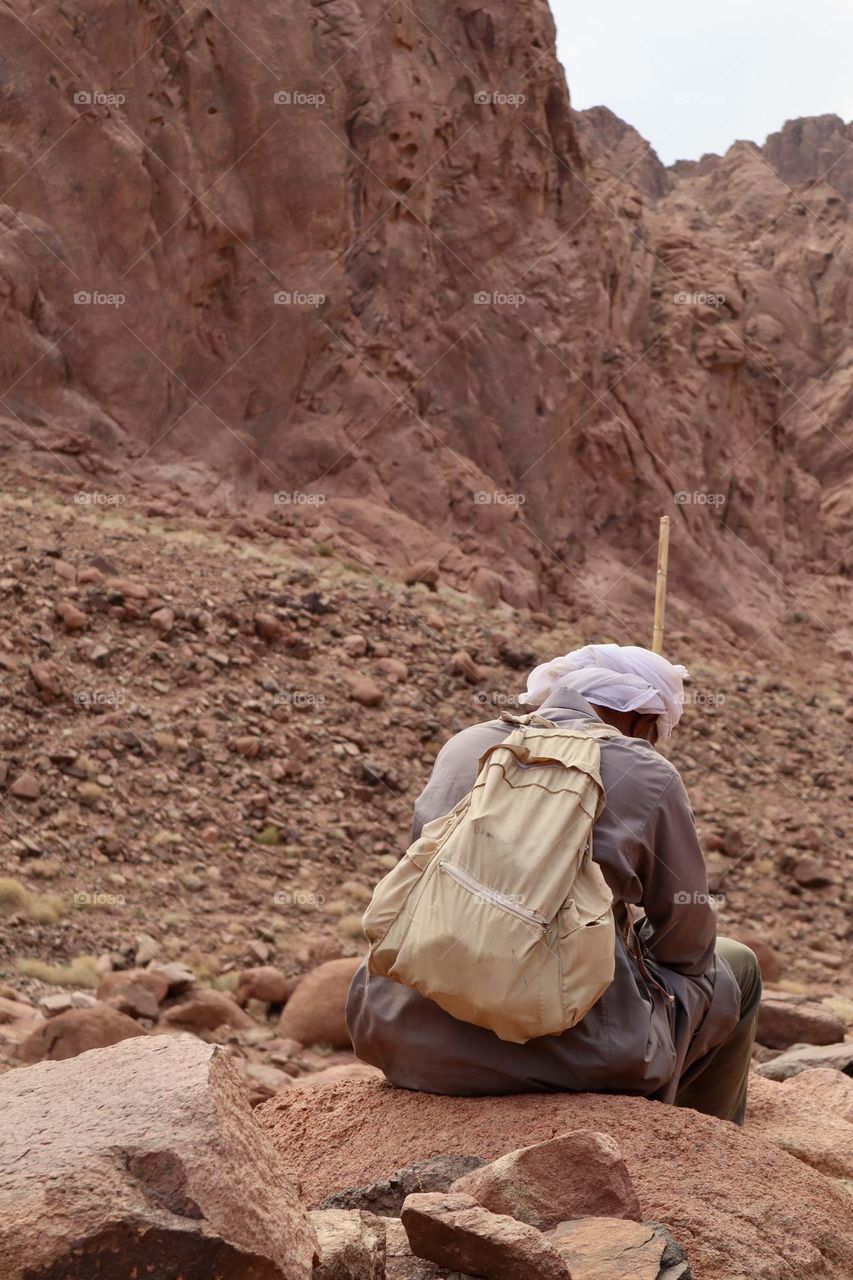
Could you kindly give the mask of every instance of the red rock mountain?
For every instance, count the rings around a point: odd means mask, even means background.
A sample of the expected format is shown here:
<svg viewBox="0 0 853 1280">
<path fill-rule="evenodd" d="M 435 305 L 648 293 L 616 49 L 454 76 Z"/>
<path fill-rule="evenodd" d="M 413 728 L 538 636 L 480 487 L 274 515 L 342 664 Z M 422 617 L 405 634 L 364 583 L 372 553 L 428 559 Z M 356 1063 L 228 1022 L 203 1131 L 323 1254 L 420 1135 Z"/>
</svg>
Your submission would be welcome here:
<svg viewBox="0 0 853 1280">
<path fill-rule="evenodd" d="M 176 494 L 200 510 L 247 504 L 270 519 L 309 522 L 322 540 L 376 564 L 440 558 L 445 581 L 536 608 L 557 595 L 628 601 L 646 588 L 660 512 L 674 515 L 673 563 L 684 593 L 717 616 L 736 600 L 741 628 L 776 617 L 781 588 L 809 572 L 841 585 L 852 524 L 849 198 L 853 189 L 852 128 L 833 116 L 790 122 L 762 146 L 739 141 L 726 154 L 665 168 L 638 134 L 603 108 L 575 114 L 554 51 L 554 27 L 547 4 L 345 1 L 296 5 L 279 0 L 201 5 L 165 0 L 78 7 L 14 0 L 0 9 L 0 389 L 0 443 L 12 459 L 25 450 L 100 491 Z"/>
</svg>

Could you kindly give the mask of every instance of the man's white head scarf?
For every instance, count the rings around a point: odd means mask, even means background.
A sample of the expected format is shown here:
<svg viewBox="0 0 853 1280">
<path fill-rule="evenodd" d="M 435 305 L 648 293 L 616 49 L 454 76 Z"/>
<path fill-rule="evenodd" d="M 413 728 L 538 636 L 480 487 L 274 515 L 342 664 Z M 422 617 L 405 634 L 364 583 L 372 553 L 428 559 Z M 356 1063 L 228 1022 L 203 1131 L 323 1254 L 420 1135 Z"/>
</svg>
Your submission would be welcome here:
<svg viewBox="0 0 853 1280">
<path fill-rule="evenodd" d="M 684 666 L 672 664 L 660 655 L 642 647 L 601 644 L 585 646 L 534 668 L 528 677 L 526 692 L 520 695 L 518 701 L 533 707 L 544 706 L 560 689 L 573 690 L 591 702 L 618 711 L 657 715 L 662 736 L 667 738 L 681 717 L 684 698 L 683 681 L 689 674 Z"/>
</svg>

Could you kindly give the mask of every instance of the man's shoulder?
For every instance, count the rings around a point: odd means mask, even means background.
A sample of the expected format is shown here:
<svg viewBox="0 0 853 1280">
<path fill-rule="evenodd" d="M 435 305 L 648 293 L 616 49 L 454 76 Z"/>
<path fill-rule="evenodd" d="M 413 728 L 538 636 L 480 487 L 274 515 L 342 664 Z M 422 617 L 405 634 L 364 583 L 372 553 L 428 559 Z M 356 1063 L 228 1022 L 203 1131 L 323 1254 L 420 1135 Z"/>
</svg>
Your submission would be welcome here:
<svg viewBox="0 0 853 1280">
<path fill-rule="evenodd" d="M 510 726 L 498 719 L 472 724 L 462 729 L 449 738 L 441 749 L 440 756 L 444 758 L 456 756 L 473 755 L 478 756 L 491 745 L 507 735 Z"/>
<path fill-rule="evenodd" d="M 681 775 L 672 761 L 641 739 L 622 736 L 606 740 L 602 753 L 602 770 L 606 780 L 607 773 L 612 772 L 619 776 L 631 776 L 638 784 L 648 788 L 650 792 L 655 788 L 661 796 L 669 789 L 682 785 Z"/>
</svg>

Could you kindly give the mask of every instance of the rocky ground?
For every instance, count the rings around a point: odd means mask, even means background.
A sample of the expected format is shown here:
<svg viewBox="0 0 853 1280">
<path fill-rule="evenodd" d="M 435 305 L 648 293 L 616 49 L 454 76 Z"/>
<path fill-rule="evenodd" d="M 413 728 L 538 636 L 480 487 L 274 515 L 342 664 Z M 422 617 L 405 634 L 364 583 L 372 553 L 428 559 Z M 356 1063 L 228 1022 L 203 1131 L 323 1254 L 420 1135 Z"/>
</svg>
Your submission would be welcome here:
<svg viewBox="0 0 853 1280">
<path fill-rule="evenodd" d="M 7 619 L 0 641 L 0 738 L 5 776 L 0 818 L 5 849 L 0 946 L 5 997 L 50 1001 L 52 1013 L 96 990 L 107 973 L 155 963 L 183 963 L 203 989 L 235 990 L 243 970 L 272 965 L 290 982 L 319 962 L 361 952 L 360 916 L 374 884 L 406 847 L 412 804 L 441 742 L 458 727 L 512 704 L 532 662 L 592 638 L 645 641 L 646 617 L 629 633 L 591 607 L 564 618 L 486 605 L 444 587 L 435 565 L 418 570 L 432 585 L 383 579 L 317 541 L 316 529 L 252 519 L 203 520 L 176 507 L 81 502 L 79 490 L 20 470 L 11 476 L 0 522 L 0 579 Z M 851 708 L 837 681 L 837 663 L 813 658 L 816 624 L 805 614 L 773 639 L 786 645 L 787 666 L 722 634 L 717 647 L 683 629 L 670 633 L 671 652 L 693 668 L 690 702 L 671 752 L 689 787 L 720 907 L 720 928 L 759 945 L 767 979 L 788 996 L 819 996 L 842 1021 L 850 1021 L 850 899 L 847 881 Z M 263 1006 L 248 1041 L 276 1038 Z"/>
<path fill-rule="evenodd" d="M 290 1087 L 252 1115 L 231 1056 L 190 1036 L 136 1036 L 65 1061 L 42 1062 L 0 1077 L 0 1272 L 6 1280 L 86 1280 L 97 1274 L 204 1277 L 217 1280 L 450 1280 L 690 1280 L 848 1280 L 853 1264 L 851 1201 L 844 1179 L 853 1169 L 853 1080 L 838 1070 L 806 1070 L 785 1084 L 758 1080 L 761 1108 L 743 1129 L 684 1109 L 636 1098 L 581 1094 L 453 1098 L 394 1089 L 383 1082 L 343 1079 L 319 1088 Z M 45 1203 L 61 1203 L 62 1213 L 44 1214 Z"/>
</svg>

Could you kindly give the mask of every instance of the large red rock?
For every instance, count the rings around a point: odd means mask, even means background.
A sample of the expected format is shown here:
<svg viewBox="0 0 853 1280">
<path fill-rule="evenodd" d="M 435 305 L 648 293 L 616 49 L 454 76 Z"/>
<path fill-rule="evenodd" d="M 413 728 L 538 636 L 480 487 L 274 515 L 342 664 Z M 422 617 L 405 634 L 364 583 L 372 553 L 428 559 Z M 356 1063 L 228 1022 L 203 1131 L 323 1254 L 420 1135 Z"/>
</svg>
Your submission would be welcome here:
<svg viewBox="0 0 853 1280">
<path fill-rule="evenodd" d="M 845 1023 L 826 1006 L 805 997 L 771 994 L 764 994 L 759 1007 L 756 1034 L 758 1042 L 770 1048 L 786 1049 L 795 1044 L 827 1045 L 843 1041 L 845 1033 Z"/>
<path fill-rule="evenodd" d="M 132 1018 L 107 1004 L 99 1004 L 87 1009 L 71 1009 L 47 1020 L 32 1031 L 18 1046 L 18 1058 L 24 1064 L 34 1064 L 47 1059 L 55 1061 L 69 1059 L 89 1050 L 104 1048 L 129 1038 L 143 1036 L 147 1033 Z"/>
<path fill-rule="evenodd" d="M 189 1036 L 133 1039 L 62 1063 L 47 1063 L 6 1073 L 0 1080 L 0 1275 L 5 1280 L 91 1280 L 95 1277 L 179 1277 L 198 1280 L 310 1280 L 315 1236 L 288 1166 L 254 1122 L 239 1079 L 224 1052 Z"/>
<path fill-rule="evenodd" d="M 853 1187 L 853 1079 L 840 1071 L 826 1067 L 804 1071 L 781 1083 L 758 1077 L 751 1080 L 747 1123 L 749 1131 L 761 1135 L 825 1174 L 848 1180 Z"/>
<path fill-rule="evenodd" d="M 498 1214 L 508 1214 L 541 1230 L 553 1228 L 567 1219 L 588 1216 L 641 1219 L 639 1200 L 617 1143 L 609 1134 L 580 1130 L 511 1152 L 496 1161 L 468 1173 L 452 1185 L 452 1191 L 470 1195 L 481 1205 Z"/>
<path fill-rule="evenodd" d="M 842 1280 L 853 1273 L 853 1224 L 848 1193 L 830 1179 L 751 1131 L 693 1112 L 638 1098 L 585 1094 L 455 1098 L 394 1089 L 387 1084 L 349 1083 L 318 1090 L 292 1090 L 272 1099 L 255 1113 L 300 1179 L 309 1203 L 317 1203 L 343 1187 L 373 1183 L 412 1161 L 449 1153 L 495 1159 L 511 1151 L 583 1127 L 615 1136 L 638 1194 L 644 1221 L 663 1221 L 687 1252 L 695 1280 L 783 1280 L 810 1275 Z"/>
<path fill-rule="evenodd" d="M 351 1042 L 345 1020 L 345 1003 L 351 980 L 361 961 L 356 956 L 327 961 L 311 971 L 298 983 L 282 1013 L 278 1025 L 278 1032 L 281 1036 L 299 1041 L 303 1045 L 322 1044 L 337 1049 L 351 1049 Z"/>
</svg>

